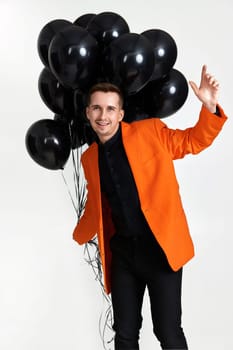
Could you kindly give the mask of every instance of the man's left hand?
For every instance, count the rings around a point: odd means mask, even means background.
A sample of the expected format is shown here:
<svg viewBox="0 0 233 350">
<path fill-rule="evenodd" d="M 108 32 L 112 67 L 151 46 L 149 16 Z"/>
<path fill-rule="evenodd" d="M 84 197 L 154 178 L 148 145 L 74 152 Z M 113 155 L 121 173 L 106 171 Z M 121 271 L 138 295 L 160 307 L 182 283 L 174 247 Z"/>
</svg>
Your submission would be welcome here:
<svg viewBox="0 0 233 350">
<path fill-rule="evenodd" d="M 195 94 L 198 98 L 203 104 L 211 113 L 215 113 L 216 111 L 216 107 L 218 102 L 219 88 L 219 82 L 211 75 L 207 72 L 207 67 L 205 64 L 202 68 L 201 79 L 199 89 L 195 82 L 191 81 L 189 83 L 191 87 Z"/>
</svg>

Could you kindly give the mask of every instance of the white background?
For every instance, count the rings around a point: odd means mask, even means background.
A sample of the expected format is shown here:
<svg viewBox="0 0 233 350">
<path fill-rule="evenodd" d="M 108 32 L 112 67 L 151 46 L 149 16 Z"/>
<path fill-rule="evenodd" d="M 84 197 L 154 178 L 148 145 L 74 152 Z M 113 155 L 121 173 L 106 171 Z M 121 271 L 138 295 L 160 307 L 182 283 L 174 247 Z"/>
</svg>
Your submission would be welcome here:
<svg viewBox="0 0 233 350">
<path fill-rule="evenodd" d="M 40 98 L 37 87 L 39 75 L 43 67 L 37 52 L 37 38 L 42 27 L 51 20 L 62 18 L 73 21 L 82 14 L 112 11 L 121 14 L 128 23 L 132 32 L 140 33 L 145 30 L 155 28 L 166 30 L 175 39 L 178 49 L 178 56 L 175 66 L 189 80 L 199 81 L 202 64 L 206 63 L 209 69 L 218 79 L 221 85 L 220 102 L 229 116 L 222 132 L 211 147 L 198 156 L 189 156 L 175 163 L 182 196 L 196 250 L 196 257 L 184 268 L 183 293 L 183 325 L 191 350 L 226 350 L 233 349 L 232 331 L 233 317 L 232 303 L 233 287 L 232 279 L 233 183 L 233 127 L 231 113 L 232 108 L 233 54 L 232 44 L 233 26 L 233 4 L 231 0 L 214 1 L 206 0 L 187 1 L 183 0 L 111 1 L 37 0 L 0 0 L 0 150 L 1 154 L 0 215 L 0 350 L 74 350 L 78 349 L 91 350 L 103 349 L 98 330 L 98 322 L 102 307 L 102 298 L 99 286 L 83 257 L 83 248 L 72 241 L 72 232 L 76 222 L 75 212 L 73 208 L 60 172 L 48 170 L 37 165 L 29 156 L 25 147 L 25 134 L 30 125 L 41 118 L 53 118 L 53 114 L 44 104 Z M 190 89 L 187 101 L 177 114 L 164 120 L 169 126 L 183 128 L 193 125 L 197 119 L 200 105 Z M 146 294 L 143 309 L 144 322 L 141 337 L 141 349 L 146 350 L 161 348 L 152 333 L 148 299 Z"/>
</svg>

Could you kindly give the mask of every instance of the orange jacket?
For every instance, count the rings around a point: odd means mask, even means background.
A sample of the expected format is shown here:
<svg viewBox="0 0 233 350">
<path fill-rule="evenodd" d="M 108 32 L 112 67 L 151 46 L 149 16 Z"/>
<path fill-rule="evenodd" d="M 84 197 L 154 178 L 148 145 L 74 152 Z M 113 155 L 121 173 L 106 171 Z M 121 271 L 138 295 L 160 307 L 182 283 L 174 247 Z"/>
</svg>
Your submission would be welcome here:
<svg viewBox="0 0 233 350">
<path fill-rule="evenodd" d="M 182 158 L 189 153 L 196 154 L 210 145 L 218 134 L 227 118 L 219 106 L 221 117 L 215 116 L 202 106 L 199 119 L 194 127 L 183 130 L 176 130 L 170 129 L 159 119 L 155 118 L 138 121 L 129 124 L 122 122 L 122 140 L 135 181 L 143 213 L 154 235 L 164 251 L 172 270 L 177 270 L 193 257 L 194 250 L 181 200 L 173 163 L 174 159 Z M 73 237 L 79 244 L 86 243 L 97 234 L 104 276 L 104 285 L 107 293 L 111 292 L 110 279 L 111 252 L 109 246 L 109 241 L 115 232 L 111 217 L 111 213 L 106 201 L 101 194 L 98 161 L 98 145 L 94 143 L 83 153 L 82 162 L 87 182 L 88 195 L 84 214 L 74 230 Z"/>
</svg>

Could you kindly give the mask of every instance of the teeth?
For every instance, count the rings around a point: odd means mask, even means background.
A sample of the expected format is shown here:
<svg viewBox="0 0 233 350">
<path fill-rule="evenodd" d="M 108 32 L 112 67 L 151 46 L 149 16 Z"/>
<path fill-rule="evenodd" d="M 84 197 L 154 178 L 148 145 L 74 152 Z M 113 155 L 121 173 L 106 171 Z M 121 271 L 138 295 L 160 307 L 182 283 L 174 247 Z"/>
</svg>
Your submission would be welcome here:
<svg viewBox="0 0 233 350">
<path fill-rule="evenodd" d="M 103 126 L 108 125 L 108 123 L 101 122 L 97 122 L 97 124 Z"/>
</svg>

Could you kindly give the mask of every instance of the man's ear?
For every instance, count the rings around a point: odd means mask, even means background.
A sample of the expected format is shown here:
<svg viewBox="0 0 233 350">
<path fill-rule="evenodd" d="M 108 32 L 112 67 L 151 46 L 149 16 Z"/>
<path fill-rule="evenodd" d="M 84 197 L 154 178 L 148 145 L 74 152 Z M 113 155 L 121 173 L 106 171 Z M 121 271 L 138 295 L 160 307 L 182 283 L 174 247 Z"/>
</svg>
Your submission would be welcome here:
<svg viewBox="0 0 233 350">
<path fill-rule="evenodd" d="M 120 115 L 120 121 L 123 119 L 125 111 L 122 109 L 121 108 Z"/>
<path fill-rule="evenodd" d="M 86 116 L 89 121 L 89 107 L 86 107 L 86 111 L 85 109 L 86 113 Z"/>
</svg>

